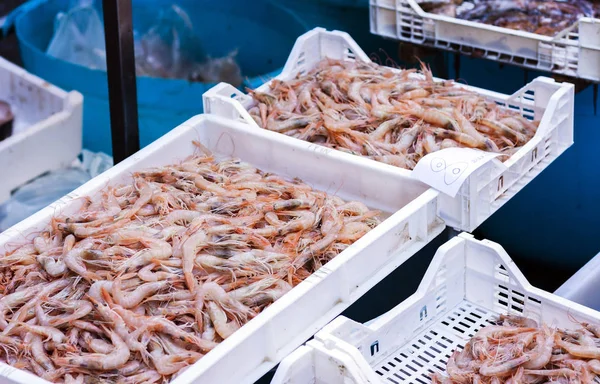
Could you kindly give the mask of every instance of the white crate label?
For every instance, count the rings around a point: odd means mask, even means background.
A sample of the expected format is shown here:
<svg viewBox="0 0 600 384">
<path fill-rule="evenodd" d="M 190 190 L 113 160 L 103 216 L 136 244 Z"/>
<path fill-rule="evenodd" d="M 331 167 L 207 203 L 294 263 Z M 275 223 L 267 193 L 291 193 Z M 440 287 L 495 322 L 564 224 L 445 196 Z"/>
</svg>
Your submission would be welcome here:
<svg viewBox="0 0 600 384">
<path fill-rule="evenodd" d="M 427 155 L 420 160 L 412 172 L 413 177 L 454 198 L 462 185 L 474 171 L 500 155 L 495 153 L 491 153 L 473 149 L 465 148 L 447 148 Z M 506 167 L 499 162 L 496 162 L 498 166 Z"/>
</svg>

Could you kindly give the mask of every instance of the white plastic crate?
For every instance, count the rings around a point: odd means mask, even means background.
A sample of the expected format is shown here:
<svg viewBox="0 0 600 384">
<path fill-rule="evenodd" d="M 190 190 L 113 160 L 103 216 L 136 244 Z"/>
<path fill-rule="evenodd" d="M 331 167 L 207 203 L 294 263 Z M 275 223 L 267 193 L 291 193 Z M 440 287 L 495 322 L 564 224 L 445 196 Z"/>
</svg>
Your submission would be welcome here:
<svg viewBox="0 0 600 384">
<path fill-rule="evenodd" d="M 12 136 L 0 142 L 0 172 L 2 179 L 0 186 L 0 203 L 8 199 L 13 190 L 32 179 L 46 172 L 71 164 L 82 151 L 82 118 L 83 96 L 76 91 L 66 92 L 31 74 L 0 57 L 0 100 L 8 101 L 15 116 Z"/>
<path fill-rule="evenodd" d="M 253 383 L 282 359 L 440 233 L 446 227 L 436 215 L 437 192 L 409 179 L 392 178 L 387 170 L 356 167 L 354 158 L 341 157 L 336 153 L 325 155 L 308 144 L 263 130 L 248 130 L 245 124 L 214 116 L 200 115 L 189 120 L 137 153 L 38 213 L 0 234 L 0 250 L 21 243 L 33 233 L 45 228 L 54 214 L 76 212 L 84 202 L 83 196 L 97 196 L 103 188 L 130 180 L 132 172 L 146 168 L 174 163 L 194 153 L 193 139 L 200 141 L 214 153 L 217 159 L 237 157 L 265 171 L 302 179 L 315 188 L 344 198 L 362 201 L 371 208 L 381 210 L 387 219 L 245 325 L 176 379 L 173 384 L 197 382 L 227 384 Z M 25 373 L 0 365 L 0 383 L 38 384 L 46 382 L 38 378 L 21 379 Z M 350 174 L 342 171 L 349 168 L 357 168 Z"/>
<path fill-rule="evenodd" d="M 600 310 L 600 295 L 597 294 L 600 292 L 600 252 L 591 259 L 570 278 L 557 289 L 554 293 L 559 296 L 573 301 L 596 310 Z"/>
<path fill-rule="evenodd" d="M 513 314 L 525 316 L 550 325 L 570 329 L 580 327 L 573 319 L 582 322 L 600 322 L 600 312 L 588 308 L 531 286 L 501 246 L 493 242 L 475 240 L 471 235 L 462 233 L 439 248 L 416 293 L 393 309 L 366 326 L 341 316 L 326 326 L 309 342 L 282 361 L 271 384 L 357 384 L 376 383 L 397 384 L 401 383 L 426 384 L 431 382 L 430 375 L 434 372 L 444 372 L 447 360 L 455 349 L 461 349 L 480 328 L 490 324 L 490 320 L 499 314 Z"/>
<path fill-rule="evenodd" d="M 508 168 L 503 171 L 494 166 L 493 162 L 488 163 L 469 176 L 454 199 L 446 195 L 441 195 L 439 205 L 440 215 L 448 225 L 459 230 L 471 232 L 509 200 L 553 161 L 573 144 L 574 85 L 566 83 L 559 83 L 550 78 L 540 76 L 510 96 L 474 87 L 464 86 L 464 88 L 474 91 L 497 102 L 501 106 L 518 111 L 527 117 L 541 120 L 536 136 L 503 164 Z M 368 57 L 347 33 L 337 31 L 329 32 L 321 28 L 317 28 L 299 37 L 296 42 L 281 74 L 277 79 L 286 80 L 293 78 L 296 74 L 308 72 L 322 59 L 328 57 L 333 59 L 371 61 Z M 221 82 L 203 95 L 204 109 L 205 113 L 218 115 L 245 122 L 253 127 L 260 128 L 247 112 L 254 104 L 252 98 L 227 84 Z M 319 146 L 321 151 L 328 153 L 336 152 L 345 158 L 356 158 L 356 164 L 384 169 L 399 178 L 410 177 L 411 171 Z M 268 89 L 270 82 L 257 89 L 264 90 Z"/>
<path fill-rule="evenodd" d="M 370 0 L 370 25 L 371 33 L 398 40 L 484 58 L 514 65 L 600 82 L 600 19 L 582 18 L 574 25 L 552 37 L 479 23 L 423 11 L 418 0 Z"/>
</svg>

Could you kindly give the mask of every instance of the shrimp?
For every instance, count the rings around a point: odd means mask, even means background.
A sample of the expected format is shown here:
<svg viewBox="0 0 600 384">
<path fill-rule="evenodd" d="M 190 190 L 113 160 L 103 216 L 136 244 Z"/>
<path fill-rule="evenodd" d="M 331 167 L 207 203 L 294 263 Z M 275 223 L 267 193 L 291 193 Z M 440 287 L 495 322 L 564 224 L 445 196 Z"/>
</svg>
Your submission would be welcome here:
<svg viewBox="0 0 600 384">
<path fill-rule="evenodd" d="M 210 316 L 207 312 L 201 312 L 202 320 L 199 321 L 197 320 L 198 323 L 200 328 L 203 329 L 202 336 L 201 334 L 202 339 L 210 341 L 214 341 L 216 336 L 216 333 L 211 321 Z M 202 324 L 201 326 L 199 325 Z"/>
<path fill-rule="evenodd" d="M 307 230 L 314 226 L 316 218 L 315 214 L 309 211 L 279 211 L 277 215 L 282 215 L 294 217 L 298 218 L 288 222 L 281 227 L 278 231 L 278 235 L 282 236 L 287 234 L 291 232 L 295 232 Z"/>
<path fill-rule="evenodd" d="M 284 121 L 277 121 L 273 119 L 267 119 L 266 128 L 272 131 L 282 133 L 299 128 L 303 128 L 309 125 L 314 121 L 314 117 L 308 116 L 302 116 L 292 119 L 288 119 Z"/>
<path fill-rule="evenodd" d="M 227 316 L 223 310 L 217 306 L 218 305 L 211 301 L 207 303 L 208 307 L 207 310 L 212 321 L 214 328 L 219 335 L 224 339 L 225 339 L 240 328 L 240 326 L 235 319 L 231 321 L 227 322 Z"/>
<path fill-rule="evenodd" d="M 301 252 L 302 253 L 295 258 L 292 264 L 293 268 L 296 270 L 305 265 L 313 256 L 315 254 L 330 246 L 337 238 L 343 226 L 343 220 L 334 206 L 329 205 L 324 208 L 321 231 L 324 236 L 322 239 L 314 243 Z"/>
<path fill-rule="evenodd" d="M 531 360 L 525 363 L 523 367 L 527 369 L 540 369 L 548 364 L 552 356 L 552 352 L 554 345 L 554 333 L 546 331 L 544 335 L 538 334 L 536 337 L 536 347 L 529 354 Z"/>
<path fill-rule="evenodd" d="M 140 353 L 144 362 L 148 361 L 149 355 L 144 345 L 131 337 L 127 324 L 123 318 L 115 311 L 111 309 L 108 305 L 100 302 L 93 297 L 89 296 L 90 300 L 103 319 L 114 326 L 114 330 L 126 343 L 131 351 L 136 351 Z M 106 291 L 101 288 L 103 295 Z"/>
<path fill-rule="evenodd" d="M 92 336 L 89 332 L 83 332 L 82 337 L 84 341 L 87 345 L 89 349 L 96 353 L 107 354 L 113 351 L 114 347 L 113 345 L 101 339 L 97 339 Z"/>
<path fill-rule="evenodd" d="M 113 289 L 113 296 L 116 303 L 127 309 L 136 307 L 143 301 L 157 292 L 169 286 L 171 282 L 165 281 L 161 281 L 145 283 L 137 287 L 133 292 L 123 293 L 121 289 L 121 277 L 114 280 Z"/>
<path fill-rule="evenodd" d="M 454 384 L 452 380 L 453 379 L 451 379 L 440 374 L 436 372 L 432 374 L 431 378 L 432 384 Z"/>
<path fill-rule="evenodd" d="M 197 283 L 195 278 L 193 275 L 194 262 L 196 254 L 199 248 L 206 246 L 207 237 L 205 232 L 199 230 L 188 238 L 182 246 L 182 264 L 183 274 L 188 288 L 192 293 L 195 291 Z"/>
<path fill-rule="evenodd" d="M 204 351 L 211 351 L 216 345 L 216 343 L 204 340 L 183 330 L 173 323 L 165 318 L 153 316 L 154 317 L 136 316 L 135 315 L 130 317 L 125 316 L 131 325 L 137 328 L 131 335 L 132 339 L 137 340 L 137 337 L 146 331 L 162 332 L 178 340 L 194 344 Z M 116 307 L 115 311 L 120 312 L 126 315 L 122 308 Z"/>
<path fill-rule="evenodd" d="M 401 155 L 384 155 L 382 156 L 374 156 L 370 157 L 371 159 L 391 165 L 402 168 L 410 168 L 411 161 L 405 156 Z"/>
<path fill-rule="evenodd" d="M 140 243 L 149 248 L 143 249 L 128 259 L 117 268 L 117 271 L 126 271 L 130 269 L 134 269 L 147 264 L 149 261 L 154 260 L 168 259 L 172 254 L 172 248 L 170 244 L 164 240 L 148 238 L 149 237 L 139 238 Z"/>
<path fill-rule="evenodd" d="M 425 89 L 421 88 L 420 89 L 416 89 L 403 93 L 400 97 L 401 101 L 403 99 L 411 100 L 412 99 L 418 99 L 427 100 L 423 98 L 427 98 L 430 94 L 430 92 Z"/>
<path fill-rule="evenodd" d="M 531 370 L 525 369 L 524 372 L 525 375 L 543 376 L 552 377 L 576 377 L 577 373 L 571 369 L 564 368 L 560 369 L 555 369 L 535 370 Z"/>
<path fill-rule="evenodd" d="M 106 371 L 120 368 L 121 367 L 126 364 L 130 357 L 130 351 L 127 345 L 121 337 L 115 331 L 107 330 L 107 334 L 108 334 L 114 347 L 112 351 L 108 354 L 94 353 L 77 356 L 72 355 L 53 359 L 54 363 L 63 367 L 77 367 L 87 369 Z"/>
<path fill-rule="evenodd" d="M 424 138 L 423 143 L 423 147 L 426 152 L 426 153 L 430 153 L 435 152 L 441 149 L 439 145 L 437 143 L 434 137 L 430 134 L 426 132 L 425 132 L 423 136 Z"/>
<path fill-rule="evenodd" d="M 512 116 L 501 119 L 500 122 L 501 123 L 516 131 L 517 131 L 527 136 L 532 137 L 534 136 L 537 129 L 535 125 L 528 120 L 517 115 L 513 117 Z"/>
<path fill-rule="evenodd" d="M 458 124 L 455 119 L 454 119 L 448 114 L 439 110 L 422 108 L 419 104 L 407 100 L 405 101 L 409 107 L 403 107 L 402 113 L 414 116 L 422 120 L 427 123 L 436 125 L 440 127 L 455 131 L 460 131 Z"/>
<path fill-rule="evenodd" d="M 93 324 L 86 321 L 78 320 L 76 320 L 71 322 L 71 323 L 75 328 L 72 329 L 79 329 L 94 333 L 101 334 L 102 330 Z"/>
<path fill-rule="evenodd" d="M 499 320 L 501 322 L 505 325 L 512 326 L 531 328 L 537 328 L 538 326 L 537 322 L 534 320 L 526 317 L 513 315 L 500 315 Z"/>
<path fill-rule="evenodd" d="M 83 261 L 84 256 L 96 252 L 101 252 L 97 251 L 91 250 L 92 244 L 88 243 L 80 247 L 81 242 L 70 251 L 66 253 L 62 260 L 68 269 L 81 276 L 87 280 L 101 280 L 100 276 L 95 273 L 88 270 Z"/>
<path fill-rule="evenodd" d="M 593 324 L 587 323 L 583 322 L 585 323 L 581 323 L 581 327 L 582 326 L 587 330 L 592 333 L 595 337 L 600 338 L 600 326 Z"/>
<path fill-rule="evenodd" d="M 8 323 L 6 320 L 6 313 L 15 307 L 29 301 L 32 298 L 38 293 L 41 286 L 41 284 L 38 286 L 34 286 L 3 296 L 0 300 L 0 329 L 4 330 L 8 327 Z"/>
<path fill-rule="evenodd" d="M 153 263 L 147 265 L 143 268 L 138 271 L 138 277 L 142 280 L 148 282 L 156 282 L 164 280 L 174 280 L 179 278 L 179 274 L 175 273 L 161 271 L 159 272 L 153 272 L 153 269 L 156 268 L 157 264 L 154 264 L 154 260 Z"/>
<path fill-rule="evenodd" d="M 521 143 L 526 143 L 528 140 L 526 136 L 521 133 L 517 132 L 505 125 L 499 122 L 493 121 L 485 118 L 479 120 L 479 124 L 486 126 L 491 129 L 497 134 L 502 136 L 506 136 L 515 141 L 516 144 Z"/>
<path fill-rule="evenodd" d="M 25 318 L 32 309 L 35 314 L 35 305 L 40 300 L 54 293 L 63 289 L 71 284 L 70 280 L 64 279 L 56 280 L 48 284 L 40 284 L 44 285 L 36 292 L 34 297 L 29 299 L 12 317 L 10 323 L 4 328 L 3 333 L 4 335 L 8 335 L 15 326 L 20 322 L 24 321 Z"/>
<path fill-rule="evenodd" d="M 484 376 L 490 377 L 491 376 L 503 376 L 508 374 L 514 369 L 531 360 L 531 356 L 527 355 L 522 356 L 518 357 L 499 364 L 493 364 L 494 362 L 489 360 L 485 361 L 479 368 L 479 373 Z M 532 374 L 528 371 L 524 372 L 528 374 Z"/>
<path fill-rule="evenodd" d="M 458 358 L 459 352 L 455 350 L 452 355 L 448 360 L 446 369 L 449 376 L 452 380 L 461 383 L 467 383 L 472 375 L 469 371 L 463 370 L 456 365 L 456 359 Z"/>
<path fill-rule="evenodd" d="M 62 259 L 55 260 L 53 257 L 48 256 L 41 255 L 37 256 L 37 260 L 44 269 L 50 276 L 55 277 L 62 275 L 67 271 L 67 267 Z M 70 251 L 71 251 L 75 243 L 76 238 L 72 235 L 68 235 L 65 239 L 63 249 L 63 258 Z"/>
<path fill-rule="evenodd" d="M 394 146 L 396 150 L 400 153 L 404 153 L 414 142 L 422 128 L 421 124 L 416 124 L 412 127 L 404 130 L 396 144 Z"/>
<path fill-rule="evenodd" d="M 24 328 L 26 331 L 43 336 L 55 343 L 64 343 L 67 339 L 65 335 L 59 330 L 53 327 L 49 326 L 42 326 L 32 325 L 25 323 L 21 323 L 17 325 L 20 328 Z"/>
<path fill-rule="evenodd" d="M 563 341 L 560 335 L 557 333 L 555 336 L 555 344 L 567 351 L 569 354 L 580 357 L 592 359 L 600 359 L 600 348 L 593 346 L 583 346 Z"/>
<path fill-rule="evenodd" d="M 16 250 L 10 254 L 5 255 L 0 258 L 0 266 L 9 266 L 13 264 L 27 265 L 31 265 L 36 263 L 36 252 L 34 247 L 32 244 L 28 244 Z"/>
<path fill-rule="evenodd" d="M 57 327 L 74 321 L 84 317 L 92 312 L 93 308 L 92 304 L 86 300 L 74 300 L 61 305 L 64 308 L 72 309 L 73 310 L 72 314 L 65 316 L 57 316 L 50 319 L 48 323 L 52 326 Z"/>
<path fill-rule="evenodd" d="M 524 369 L 522 366 L 517 369 L 517 372 L 508 379 L 506 380 L 505 384 L 519 384 L 522 382 L 524 374 Z"/>
<path fill-rule="evenodd" d="M 496 338 L 502 335 L 515 335 L 535 331 L 537 328 L 523 328 L 515 327 L 493 326 L 488 326 L 479 330 L 473 337 L 471 341 L 471 345 L 473 356 L 479 359 L 485 358 L 488 348 L 488 338 Z"/>
<path fill-rule="evenodd" d="M 594 359 L 587 361 L 588 368 L 594 373 L 598 375 L 600 375 L 600 360 Z"/>
<path fill-rule="evenodd" d="M 195 299 L 196 319 L 199 320 L 198 315 L 203 309 L 204 301 L 207 300 L 213 301 L 219 304 L 219 306 L 239 319 L 246 319 L 254 315 L 254 312 L 241 303 L 226 292 L 217 284 L 213 282 L 209 282 L 200 286 L 194 299 Z"/>
<path fill-rule="evenodd" d="M 168 301 L 191 300 L 194 298 L 194 293 L 188 291 L 178 290 L 178 291 L 162 294 L 154 295 L 146 299 L 146 301 Z"/>
<path fill-rule="evenodd" d="M 43 342 L 41 338 L 38 334 L 32 333 L 28 333 L 25 337 L 24 342 L 28 345 L 31 355 L 36 362 L 45 370 L 50 371 L 55 369 L 54 365 L 44 349 Z"/>
<path fill-rule="evenodd" d="M 146 370 L 146 371 L 125 377 L 121 375 L 117 381 L 117 384 L 149 384 L 158 382 L 162 380 L 163 378 L 161 374 L 154 370 Z"/>
<path fill-rule="evenodd" d="M 190 351 L 186 351 L 175 354 L 165 354 L 162 348 L 155 344 L 150 348 L 152 349 L 151 356 L 157 371 L 162 375 L 168 376 L 178 372 L 185 367 L 194 363 L 203 355 Z"/>
<path fill-rule="evenodd" d="M 174 210 L 165 217 L 164 221 L 169 224 L 173 225 L 179 222 L 190 223 L 195 219 L 203 215 L 201 212 L 184 210 Z"/>
<path fill-rule="evenodd" d="M 373 132 L 369 133 L 369 138 L 373 140 L 381 140 L 385 134 L 392 130 L 399 125 L 405 122 L 404 118 L 398 117 L 400 118 L 391 119 L 384 122 L 379 125 Z"/>
<path fill-rule="evenodd" d="M 147 204 L 151 201 L 154 191 L 154 190 L 150 184 L 146 182 L 142 182 L 142 186 L 139 190 L 139 197 L 131 208 L 121 211 L 116 218 L 115 221 L 121 221 L 124 219 L 129 219 L 135 215 Z"/>
<path fill-rule="evenodd" d="M 50 233 L 48 232 L 43 232 L 43 233 L 33 239 L 33 245 L 36 252 L 40 254 L 44 253 L 48 251 L 52 248 L 53 248 L 53 242 L 51 238 L 50 237 Z"/>
<path fill-rule="evenodd" d="M 449 138 L 455 141 L 460 144 L 464 145 L 471 148 L 482 148 L 487 144 L 478 141 L 471 136 L 467 134 L 460 132 L 452 131 L 441 128 L 434 128 L 429 130 L 436 138 L 445 139 Z"/>
<path fill-rule="evenodd" d="M 367 223 L 361 222 L 346 222 L 340 232 L 337 238 L 337 241 L 343 243 L 352 243 L 359 239 L 371 230 L 371 227 Z"/>
</svg>

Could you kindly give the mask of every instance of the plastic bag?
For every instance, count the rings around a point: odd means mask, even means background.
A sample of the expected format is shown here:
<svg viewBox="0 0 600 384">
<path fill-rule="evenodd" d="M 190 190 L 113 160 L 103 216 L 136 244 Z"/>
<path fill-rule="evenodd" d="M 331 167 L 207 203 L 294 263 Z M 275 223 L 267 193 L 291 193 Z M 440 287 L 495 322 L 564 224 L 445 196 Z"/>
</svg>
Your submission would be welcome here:
<svg viewBox="0 0 600 384">
<path fill-rule="evenodd" d="M 113 166 L 113 158 L 106 154 L 101 152 L 96 153 L 83 149 L 82 152 L 82 161 L 81 168 L 85 170 L 89 174 L 92 179 L 109 169 Z"/>
<path fill-rule="evenodd" d="M 54 35 L 47 49 L 47 54 L 56 58 L 95 69 L 106 70 L 106 58 L 104 32 L 103 24 L 101 20 L 98 12 L 93 5 L 93 1 L 89 0 L 71 1 L 70 10 L 66 13 L 61 12 L 57 14 L 55 21 Z"/>
<path fill-rule="evenodd" d="M 234 51 L 224 58 L 216 58 L 218 59 L 209 58 L 204 62 L 198 65 L 193 71 L 190 76 L 190 81 L 195 81 L 207 83 L 214 83 L 225 82 L 239 88 L 243 81 L 240 66 L 234 61 L 238 51 Z"/>
<path fill-rule="evenodd" d="M 195 36 L 192 23 L 187 13 L 177 5 L 173 5 L 167 9 L 160 12 L 157 23 L 141 36 L 136 47 L 136 69 L 138 74 L 170 78 L 186 78 L 197 63 L 207 59 L 199 39 Z"/>
<path fill-rule="evenodd" d="M 88 181 L 111 167 L 113 162 L 111 157 L 103 153 L 94 153 L 83 149 L 83 161 L 76 164 L 69 168 L 56 170 L 40 177 L 23 186 L 14 193 L 9 200 L 0 206 L 0 232 L 9 228 L 13 225 L 32 215 L 45 207 L 76 189 Z"/>
<path fill-rule="evenodd" d="M 194 31 L 194 26 L 188 14 L 179 6 L 173 5 L 160 11 L 156 20 L 147 31 L 133 30 L 136 71 L 137 75 L 163 78 L 182 79 L 199 82 L 216 83 L 225 81 L 239 88 L 243 81 L 241 70 L 235 59 L 237 52 L 235 51 L 224 57 L 212 58 L 207 55 Z M 100 15 L 94 6 L 94 0 L 71 0 L 69 12 L 56 14 L 54 35 L 47 50 L 48 54 L 59 59 L 94 69 L 106 70 L 106 56 L 103 24 Z"/>
</svg>

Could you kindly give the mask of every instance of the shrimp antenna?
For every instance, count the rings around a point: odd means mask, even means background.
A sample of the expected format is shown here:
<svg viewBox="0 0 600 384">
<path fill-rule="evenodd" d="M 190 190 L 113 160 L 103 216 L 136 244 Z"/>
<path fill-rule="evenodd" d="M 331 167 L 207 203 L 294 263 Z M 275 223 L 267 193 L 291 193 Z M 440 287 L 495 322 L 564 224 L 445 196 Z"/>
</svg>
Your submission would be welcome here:
<svg viewBox="0 0 600 384">
<path fill-rule="evenodd" d="M 377 53 L 372 52 L 369 56 L 369 57 L 371 60 L 373 62 L 377 64 L 381 64 L 381 61 L 379 55 L 375 54 Z"/>
<path fill-rule="evenodd" d="M 577 320 L 571 312 L 571 311 L 570 307 L 567 312 L 567 316 L 571 322 L 576 323 L 580 325 L 581 325 L 581 322 Z"/>
<path fill-rule="evenodd" d="M 394 68 L 400 68 L 397 62 L 393 59 L 391 57 L 383 48 L 379 48 L 379 51 L 385 55 L 385 61 L 384 61 L 386 66 Z"/>
</svg>

